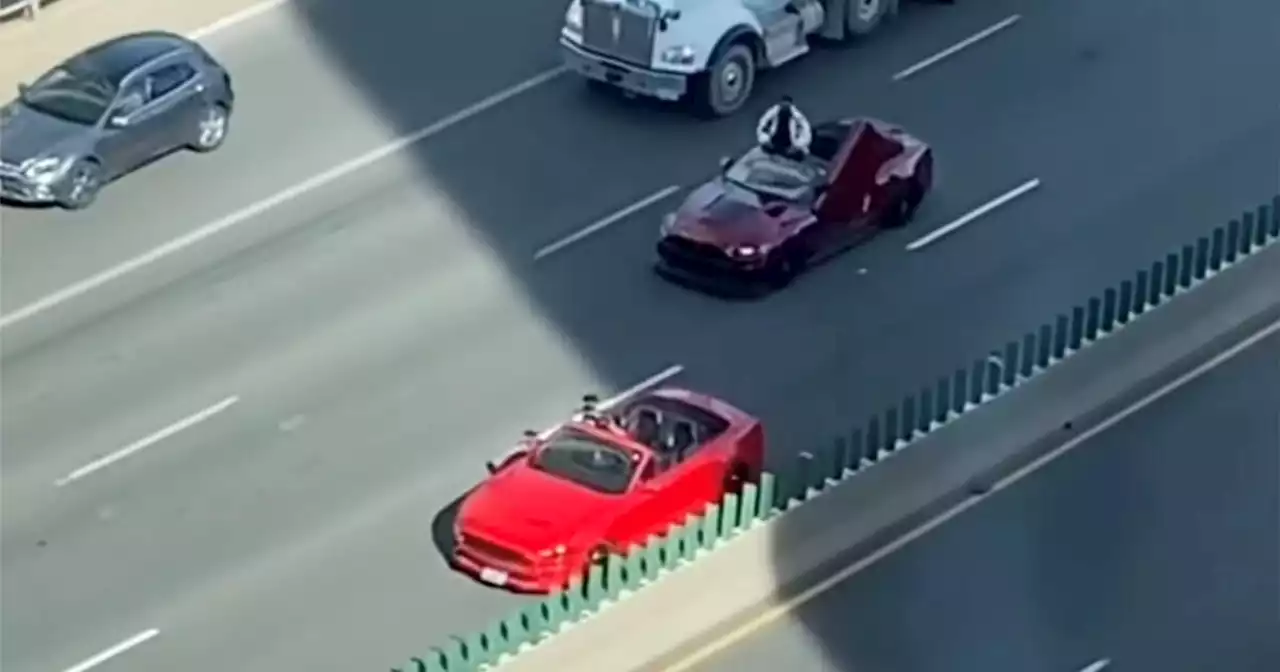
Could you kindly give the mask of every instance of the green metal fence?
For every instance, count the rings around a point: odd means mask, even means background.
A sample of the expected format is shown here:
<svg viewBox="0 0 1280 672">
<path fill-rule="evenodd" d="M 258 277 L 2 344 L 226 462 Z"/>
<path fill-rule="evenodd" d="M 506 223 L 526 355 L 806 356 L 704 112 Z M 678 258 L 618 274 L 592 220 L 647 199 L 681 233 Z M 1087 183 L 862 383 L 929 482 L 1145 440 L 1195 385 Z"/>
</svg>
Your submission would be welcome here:
<svg viewBox="0 0 1280 672">
<path fill-rule="evenodd" d="M 749 527 L 807 501 L 851 479 L 868 466 L 992 398 L 1015 387 L 1067 357 L 1136 320 L 1145 313 L 1214 276 L 1218 272 L 1280 240 L 1280 199 L 1279 195 L 1253 211 L 1172 252 L 1126 279 L 937 381 L 816 452 L 802 453 L 786 473 L 765 473 L 758 485 L 747 485 L 740 495 L 730 495 L 698 517 L 693 517 L 625 556 L 612 556 L 564 592 L 551 595 L 501 619 L 481 632 L 455 637 L 392 672 L 476 672 L 521 649 L 555 634 L 560 628 L 579 619 L 728 540 Z"/>
</svg>

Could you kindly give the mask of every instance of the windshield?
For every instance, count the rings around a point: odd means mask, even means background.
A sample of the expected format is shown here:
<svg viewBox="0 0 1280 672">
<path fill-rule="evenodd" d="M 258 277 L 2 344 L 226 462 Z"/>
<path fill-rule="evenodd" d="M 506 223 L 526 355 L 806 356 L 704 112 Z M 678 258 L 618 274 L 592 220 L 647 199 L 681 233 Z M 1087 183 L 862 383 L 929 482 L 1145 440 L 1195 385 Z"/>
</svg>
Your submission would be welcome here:
<svg viewBox="0 0 1280 672">
<path fill-rule="evenodd" d="M 115 96 L 115 88 L 103 79 L 74 72 L 64 67 L 58 67 L 47 73 L 22 92 L 21 99 L 24 104 L 45 114 L 83 125 L 94 125 L 102 118 Z"/>
<path fill-rule="evenodd" d="M 623 494 L 630 484 L 639 462 L 630 451 L 608 444 L 580 432 L 566 430 L 552 437 L 534 456 L 531 462 L 532 466 L 542 471 L 604 494 Z"/>
<path fill-rule="evenodd" d="M 725 178 L 731 182 L 754 192 L 794 201 L 799 201 L 822 174 L 816 167 L 790 160 L 753 151 L 745 156 L 729 168 Z"/>
</svg>

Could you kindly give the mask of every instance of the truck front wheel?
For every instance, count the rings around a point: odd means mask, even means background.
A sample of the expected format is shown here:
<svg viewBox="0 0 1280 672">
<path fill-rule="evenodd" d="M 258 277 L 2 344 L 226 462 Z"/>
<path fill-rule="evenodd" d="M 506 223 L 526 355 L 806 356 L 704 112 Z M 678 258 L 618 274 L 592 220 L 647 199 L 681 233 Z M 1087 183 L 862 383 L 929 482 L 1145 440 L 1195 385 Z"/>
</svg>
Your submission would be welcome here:
<svg viewBox="0 0 1280 672">
<path fill-rule="evenodd" d="M 709 65 L 707 70 L 693 78 L 689 92 L 695 113 L 705 118 L 714 118 L 728 116 L 740 109 L 748 99 L 753 88 L 756 71 L 755 60 L 751 50 L 745 44 L 737 43 L 724 50 Z"/>
</svg>

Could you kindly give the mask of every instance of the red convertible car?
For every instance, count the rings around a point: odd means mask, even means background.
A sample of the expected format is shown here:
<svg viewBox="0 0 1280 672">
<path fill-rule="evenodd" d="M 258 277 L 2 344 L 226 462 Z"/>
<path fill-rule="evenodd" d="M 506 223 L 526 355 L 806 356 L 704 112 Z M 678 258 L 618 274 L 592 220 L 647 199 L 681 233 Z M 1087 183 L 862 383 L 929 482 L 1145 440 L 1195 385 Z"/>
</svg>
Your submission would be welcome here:
<svg viewBox="0 0 1280 672">
<path fill-rule="evenodd" d="M 523 592 L 554 592 L 610 553 L 622 553 L 694 515 L 746 482 L 756 480 L 761 472 L 765 444 L 761 422 L 719 399 L 681 389 L 667 388 L 648 392 L 608 412 L 598 410 L 590 396 L 576 418 L 544 436 L 530 434 L 502 461 L 488 465 L 491 476 L 464 498 L 455 523 L 453 565 L 488 584 Z"/>
<path fill-rule="evenodd" d="M 754 148 L 736 160 L 724 159 L 720 174 L 691 193 L 677 211 L 665 217 L 657 246 L 657 271 L 674 281 L 704 289 L 758 295 L 784 286 L 806 268 L 844 251 L 884 229 L 907 225 L 932 186 L 934 163 L 932 148 L 900 127 L 870 117 L 824 123 L 814 127 L 809 154 L 798 160 Z"/>
</svg>

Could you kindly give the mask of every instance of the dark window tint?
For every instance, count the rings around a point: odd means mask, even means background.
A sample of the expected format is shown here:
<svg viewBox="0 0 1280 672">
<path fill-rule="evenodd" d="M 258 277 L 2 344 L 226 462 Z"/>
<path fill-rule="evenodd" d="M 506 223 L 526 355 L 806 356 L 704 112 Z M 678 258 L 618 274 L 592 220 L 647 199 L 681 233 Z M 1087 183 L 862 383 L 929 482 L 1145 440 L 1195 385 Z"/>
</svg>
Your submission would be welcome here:
<svg viewBox="0 0 1280 672">
<path fill-rule="evenodd" d="M 149 77 L 151 99 L 158 99 L 177 89 L 195 76 L 196 71 L 190 64 L 183 62 L 164 67 L 154 73 Z"/>
</svg>

